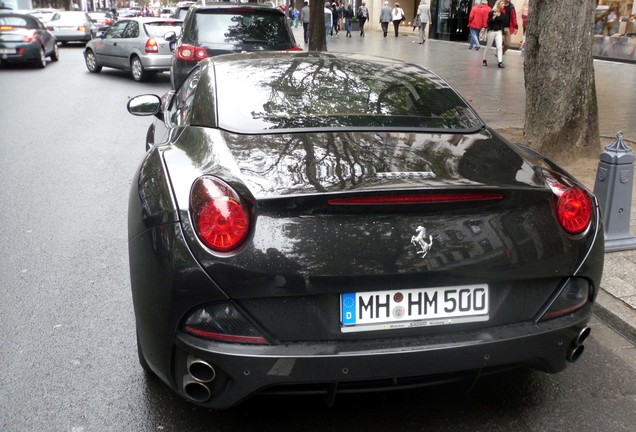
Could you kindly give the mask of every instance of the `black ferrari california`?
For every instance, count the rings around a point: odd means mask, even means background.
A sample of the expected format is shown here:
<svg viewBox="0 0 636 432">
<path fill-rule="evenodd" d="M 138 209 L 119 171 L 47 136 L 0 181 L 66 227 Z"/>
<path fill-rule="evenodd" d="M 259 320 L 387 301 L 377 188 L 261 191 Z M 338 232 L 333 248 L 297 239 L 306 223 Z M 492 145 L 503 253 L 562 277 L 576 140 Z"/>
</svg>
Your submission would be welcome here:
<svg viewBox="0 0 636 432">
<path fill-rule="evenodd" d="M 582 184 L 554 163 L 529 148 L 508 142 L 484 124 L 472 108 L 441 78 L 423 67 L 388 59 L 326 53 L 269 53 L 223 55 L 200 62 L 177 90 L 163 96 L 141 95 L 129 100 L 129 113 L 157 117 L 146 136 L 148 150 L 135 176 L 129 200 L 129 255 L 140 364 L 185 398 L 208 408 L 228 408 L 255 394 L 322 394 L 331 399 L 338 393 L 404 388 L 459 380 L 512 367 L 527 367 L 554 373 L 580 357 L 603 267 L 603 232 L 596 199 Z"/>
</svg>

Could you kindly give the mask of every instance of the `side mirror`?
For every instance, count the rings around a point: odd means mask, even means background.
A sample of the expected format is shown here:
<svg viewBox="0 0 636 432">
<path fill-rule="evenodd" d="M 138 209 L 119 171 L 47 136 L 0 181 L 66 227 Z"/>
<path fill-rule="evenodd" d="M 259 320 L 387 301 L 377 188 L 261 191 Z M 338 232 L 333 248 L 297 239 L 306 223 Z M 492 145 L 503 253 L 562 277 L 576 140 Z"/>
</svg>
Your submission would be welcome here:
<svg viewBox="0 0 636 432">
<path fill-rule="evenodd" d="M 158 95 L 148 94 L 134 97 L 127 102 L 127 109 L 130 114 L 137 116 L 150 116 L 154 115 L 163 121 L 163 114 L 161 110 L 162 106 L 161 99 Z"/>
</svg>

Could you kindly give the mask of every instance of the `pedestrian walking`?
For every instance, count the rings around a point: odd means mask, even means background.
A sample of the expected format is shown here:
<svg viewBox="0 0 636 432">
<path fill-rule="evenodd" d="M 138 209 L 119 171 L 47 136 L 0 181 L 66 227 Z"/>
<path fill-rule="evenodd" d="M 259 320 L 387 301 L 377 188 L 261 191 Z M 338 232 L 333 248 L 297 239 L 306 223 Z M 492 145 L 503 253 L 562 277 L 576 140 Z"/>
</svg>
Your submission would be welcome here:
<svg viewBox="0 0 636 432">
<path fill-rule="evenodd" d="M 293 3 L 290 3 L 285 12 L 287 18 L 289 23 L 290 29 L 293 25 L 293 12 L 294 10 Z"/>
<path fill-rule="evenodd" d="M 327 1 L 324 6 L 324 21 L 326 40 L 326 46 L 328 46 L 328 42 L 332 28 L 333 24 L 333 19 L 332 15 L 331 4 Z"/>
<path fill-rule="evenodd" d="M 299 19 L 300 13 L 298 10 L 299 9 L 294 8 L 293 12 L 293 16 L 294 28 L 298 28 Z"/>
<path fill-rule="evenodd" d="M 303 8 L 301 10 L 301 19 L 303 27 L 304 42 L 308 44 L 309 29 L 310 15 L 310 11 L 309 7 L 308 0 L 305 0 Z"/>
<path fill-rule="evenodd" d="M 468 26 L 470 30 L 470 36 L 469 49 L 480 50 L 480 34 L 481 30 L 487 28 L 487 24 L 488 14 L 491 9 L 486 0 L 476 0 L 475 4 L 471 10 L 469 17 Z"/>
<path fill-rule="evenodd" d="M 486 58 L 489 49 L 492 45 L 494 40 L 496 46 L 498 65 L 499 68 L 504 68 L 503 61 L 502 45 L 503 39 L 503 28 L 502 3 L 498 2 L 489 13 L 487 23 L 488 29 L 486 47 L 484 50 L 483 58 L 482 62 L 484 67 L 488 66 Z"/>
<path fill-rule="evenodd" d="M 382 32 L 385 38 L 389 31 L 389 24 L 391 21 L 391 8 L 388 1 L 385 1 L 384 4 L 380 10 L 380 27 L 382 27 Z"/>
<path fill-rule="evenodd" d="M 427 30 L 428 23 L 431 21 L 431 17 L 429 0 L 421 0 L 416 13 L 416 21 L 419 16 L 419 44 L 424 44 L 426 40 Z"/>
<path fill-rule="evenodd" d="M 331 7 L 332 13 L 332 29 L 331 36 L 333 36 L 334 31 L 337 38 L 338 36 L 339 38 L 339 31 L 340 31 L 338 15 L 338 7 L 336 3 L 334 2 Z"/>
<path fill-rule="evenodd" d="M 346 8 L 344 12 L 345 27 L 346 31 L 346 36 L 350 38 L 351 38 L 351 25 L 354 15 L 353 9 L 351 3 L 349 3 Z"/>
<path fill-rule="evenodd" d="M 502 55 L 510 48 L 511 44 L 511 35 L 517 34 L 518 26 L 516 15 L 516 11 L 510 0 L 501 0 L 502 7 L 503 27 L 502 33 L 503 37 L 503 48 Z"/>
<path fill-rule="evenodd" d="M 400 7 L 399 3 L 396 2 L 391 12 L 392 14 L 392 20 L 394 27 L 395 33 L 395 37 L 399 37 L 399 26 L 404 18 L 404 12 L 402 8 Z"/>
<path fill-rule="evenodd" d="M 365 1 L 363 1 L 357 11 L 356 16 L 357 16 L 360 28 L 360 37 L 365 37 L 364 26 L 369 17 L 369 12 Z"/>
<path fill-rule="evenodd" d="M 388 33 L 388 28 L 389 24 L 392 20 L 392 15 L 390 6 L 388 1 L 385 1 L 380 13 L 379 22 L 380 22 L 384 37 L 386 38 Z"/>
</svg>

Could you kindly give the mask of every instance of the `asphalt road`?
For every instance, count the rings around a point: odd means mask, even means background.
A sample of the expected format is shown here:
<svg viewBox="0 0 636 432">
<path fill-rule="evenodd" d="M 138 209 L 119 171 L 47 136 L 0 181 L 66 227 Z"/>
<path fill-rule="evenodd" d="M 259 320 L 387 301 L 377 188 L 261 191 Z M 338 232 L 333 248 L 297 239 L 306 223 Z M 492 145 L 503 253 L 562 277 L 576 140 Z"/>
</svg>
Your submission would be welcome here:
<svg viewBox="0 0 636 432">
<path fill-rule="evenodd" d="M 136 84 L 127 73 L 104 69 L 100 75 L 89 74 L 83 64 L 82 47 L 62 47 L 60 62 L 50 63 L 45 70 L 17 67 L 0 67 L 0 208 L 3 217 L 0 234 L 0 431 L 247 431 L 252 430 L 301 431 L 420 431 L 631 431 L 636 423 L 636 348 L 596 320 L 582 359 L 558 376 L 529 371 L 517 371 L 483 379 L 469 392 L 455 384 L 411 391 L 339 397 L 330 409 L 317 398 L 255 398 L 231 410 L 216 412 L 200 409 L 179 398 L 158 381 L 144 375 L 137 362 L 133 311 L 129 285 L 126 230 L 128 193 L 135 169 L 144 154 L 144 138 L 149 119 L 131 117 L 124 108 L 129 97 L 144 93 L 162 93 L 170 87 L 167 73 L 150 83 Z"/>
</svg>

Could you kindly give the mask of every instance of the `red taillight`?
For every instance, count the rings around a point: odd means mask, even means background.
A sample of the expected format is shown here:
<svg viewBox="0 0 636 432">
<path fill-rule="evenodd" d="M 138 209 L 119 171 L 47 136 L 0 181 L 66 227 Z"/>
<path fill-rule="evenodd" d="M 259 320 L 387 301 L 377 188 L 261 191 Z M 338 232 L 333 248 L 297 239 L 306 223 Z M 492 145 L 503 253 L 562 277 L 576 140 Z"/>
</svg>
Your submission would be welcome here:
<svg viewBox="0 0 636 432">
<path fill-rule="evenodd" d="M 581 189 L 576 188 L 572 188 L 565 191 L 561 196 L 557 198 L 557 217 L 559 222 L 566 232 L 573 234 L 578 234 L 586 230 L 591 220 L 592 208 L 591 201 L 588 194 Z"/>
<path fill-rule="evenodd" d="M 176 54 L 178 59 L 186 61 L 199 61 L 204 59 L 208 57 L 207 49 L 195 47 L 190 45 L 181 45 L 178 49 Z"/>
<path fill-rule="evenodd" d="M 302 48 L 298 46 L 294 46 L 294 47 L 288 49 L 287 51 L 303 51 L 303 49 Z"/>
<path fill-rule="evenodd" d="M 149 39 L 148 39 L 145 45 L 145 52 L 148 53 L 158 53 L 158 46 L 156 41 L 152 38 L 151 38 Z"/>
<path fill-rule="evenodd" d="M 228 252 L 240 246 L 249 234 L 250 222 L 249 213 L 240 196 L 226 183 L 214 177 L 201 177 L 194 183 L 191 194 L 191 209 L 196 232 L 203 243 L 214 251 L 221 252 Z"/>
<path fill-rule="evenodd" d="M 108 19 L 105 19 L 104 24 L 105 25 L 110 25 L 108 26 L 112 25 L 112 20 Z"/>
<path fill-rule="evenodd" d="M 588 193 L 584 190 L 578 187 L 569 185 L 562 181 L 560 181 L 548 172 L 544 171 L 546 182 L 554 194 L 555 200 L 555 208 L 556 216 L 562 228 L 567 232 L 571 234 L 579 234 L 587 229 L 591 221 L 593 208 L 591 199 Z"/>
<path fill-rule="evenodd" d="M 503 198 L 503 195 L 498 193 L 445 193 L 441 194 L 422 194 L 400 195 L 378 195 L 343 198 L 332 199 L 327 202 L 331 205 L 381 205 L 404 204 L 441 203 L 476 201 L 499 200 Z"/>
<path fill-rule="evenodd" d="M 79 26 L 77 29 L 77 31 L 84 32 L 88 31 L 87 30 L 87 27 L 83 26 Z"/>
<path fill-rule="evenodd" d="M 34 40 L 36 38 L 37 34 L 35 30 L 30 30 L 30 31 L 26 33 L 24 37 L 23 42 L 30 42 Z"/>
</svg>

